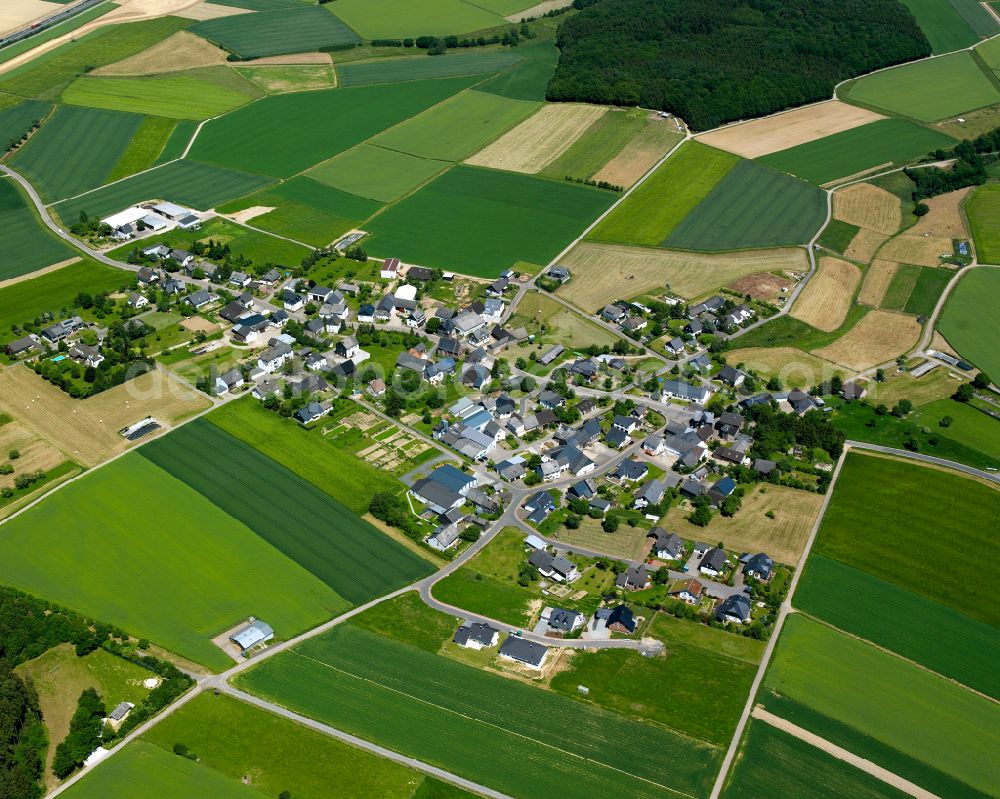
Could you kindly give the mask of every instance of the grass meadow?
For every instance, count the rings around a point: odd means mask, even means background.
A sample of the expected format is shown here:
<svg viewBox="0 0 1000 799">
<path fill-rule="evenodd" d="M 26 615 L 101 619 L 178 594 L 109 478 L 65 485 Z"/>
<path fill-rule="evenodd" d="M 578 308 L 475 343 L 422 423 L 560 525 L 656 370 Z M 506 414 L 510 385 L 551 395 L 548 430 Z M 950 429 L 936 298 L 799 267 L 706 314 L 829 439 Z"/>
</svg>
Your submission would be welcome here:
<svg viewBox="0 0 1000 799">
<path fill-rule="evenodd" d="M 391 202 L 438 174 L 450 165 L 446 162 L 431 160 L 369 144 L 363 143 L 311 169 L 307 174 L 311 178 L 351 194 L 382 202 Z"/>
<path fill-rule="evenodd" d="M 191 26 L 190 31 L 245 59 L 258 58 L 289 53 L 306 52 L 360 43 L 359 36 L 324 8 L 303 6 L 286 9 L 260 11 L 256 13 L 222 17 L 201 21 Z"/>
<path fill-rule="evenodd" d="M 1000 211 L 1000 184 L 993 183 L 979 187 L 966 202 L 965 208 L 980 261 L 989 264 L 1000 264 L 1000 230 L 995 223 Z"/>
<path fill-rule="evenodd" d="M 952 137 L 907 120 L 891 118 L 884 119 L 764 156 L 759 161 L 778 170 L 788 172 L 820 185 L 888 164 L 902 164 L 921 157 L 935 149 L 953 146 L 955 141 Z"/>
<path fill-rule="evenodd" d="M 910 292 L 903 308 L 904 312 L 920 316 L 930 316 L 935 308 L 942 293 L 954 274 L 951 270 L 923 267 L 920 272 L 915 283 Z"/>
<path fill-rule="evenodd" d="M 593 188 L 517 174 L 459 165 L 383 212 L 366 226 L 374 235 L 367 249 L 376 255 L 399 256 L 408 262 L 483 277 L 493 277 L 520 260 L 545 265 L 585 229 L 586 225 L 608 207 L 616 198 L 613 193 Z"/>
<path fill-rule="evenodd" d="M 82 210 L 93 216 L 103 216 L 119 211 L 135 203 L 157 198 L 166 199 L 202 210 L 206 210 L 238 197 L 254 192 L 274 181 L 262 175 L 218 167 L 185 159 L 171 162 L 157 168 L 56 204 L 53 208 L 65 222 L 74 223 Z"/>
<path fill-rule="evenodd" d="M 223 166 L 281 177 L 289 177 L 352 147 L 446 99 L 469 85 L 474 79 L 466 76 L 442 79 L 270 96 L 205 125 L 191 150 L 190 158 Z"/>
<path fill-rule="evenodd" d="M 362 520 L 359 516 L 308 481 L 206 419 L 199 419 L 138 450 L 142 455 L 195 490 L 219 508 L 240 521 L 351 603 L 358 604 L 410 583 L 430 573 L 429 563 Z"/>
<path fill-rule="evenodd" d="M 996 794 L 1000 765 L 992 754 L 1000 745 L 1000 706 L 964 688 L 796 613 L 787 618 L 764 687 L 805 705 L 964 782 L 977 790 Z M 855 752 L 865 758 L 864 750 Z"/>
<path fill-rule="evenodd" d="M 53 106 L 44 102 L 32 100 L 23 100 L 3 107 L 0 111 L 0 145 L 6 146 L 8 143 L 18 141 L 23 135 L 27 133 L 35 122 L 40 122 L 46 118 Z"/>
<path fill-rule="evenodd" d="M 935 0 L 902 0 L 903 4 L 912 12 L 931 45 L 933 53 L 938 54 L 951 52 L 972 46 L 980 40 L 980 34 L 991 35 L 997 32 L 997 24 L 990 14 L 982 9 L 981 4 L 968 0 L 960 2 L 935 2 Z"/>
<path fill-rule="evenodd" d="M 197 128 L 197 123 L 191 120 L 180 120 L 177 121 L 160 154 L 154 163 L 158 165 L 180 158 L 190 142 Z"/>
<path fill-rule="evenodd" d="M 4 63 L 23 53 L 33 49 L 41 44 L 71 32 L 118 7 L 117 3 L 112 2 L 109 0 L 71 17 L 65 21 L 46 29 L 18 42 L 4 47 L 0 54 L 0 63 Z"/>
<path fill-rule="evenodd" d="M 199 765 L 222 774 L 235 783 L 252 772 L 254 789 L 267 796 L 276 796 L 282 791 L 290 791 L 293 797 L 327 797 L 331 799 L 350 799 L 361 796 L 377 796 L 389 799 L 409 799 L 426 783 L 433 785 L 436 781 L 406 767 L 375 755 L 228 696 L 214 696 L 206 692 L 150 730 L 143 739 L 171 753 L 175 742 L 183 742 L 197 755 Z M 468 796 L 456 788 L 455 795 Z"/>
<path fill-rule="evenodd" d="M 597 226 L 588 235 L 588 240 L 648 246 L 660 246 L 689 214 L 736 165 L 740 160 L 737 156 L 694 142 L 689 142 L 682 147 Z"/>
<path fill-rule="evenodd" d="M 818 533 L 813 551 L 868 572 L 995 627 L 1000 627 L 1000 612 L 990 600 L 993 590 L 986 580 L 964 579 L 961 591 L 955 590 L 953 581 L 940 578 L 940 564 L 949 562 L 958 552 L 988 551 L 997 534 L 1000 517 L 1000 491 L 958 474 L 886 458 L 850 453 L 841 471 Z"/>
<path fill-rule="evenodd" d="M 485 75 L 503 70 L 523 60 L 516 50 L 489 52 L 449 53 L 447 58 L 429 58 L 424 55 L 409 57 L 382 59 L 360 63 L 346 63 L 336 67 L 340 85 L 346 87 L 468 75 Z"/>
<path fill-rule="evenodd" d="M 919 61 L 863 77 L 850 84 L 840 96 L 846 101 L 926 122 L 931 122 L 958 115 L 1000 102 L 1000 91 L 980 68 L 970 52 L 961 52 L 939 58 Z"/>
<path fill-rule="evenodd" d="M 561 179 L 567 176 L 589 178 L 597 172 L 609 161 L 621 152 L 628 142 L 642 131 L 646 124 L 645 114 L 637 111 L 624 110 L 605 113 L 599 117 L 559 156 L 543 168 L 541 174 Z"/>
<path fill-rule="evenodd" d="M 908 795 L 888 785 L 880 780 L 761 720 L 751 719 L 740 748 L 737 761 L 722 794 L 723 799 L 771 799 L 776 796 L 800 799 L 826 799 L 833 796 L 842 799 L 905 799 Z"/>
<path fill-rule="evenodd" d="M 996 379 L 1000 372 L 1000 353 L 995 343 L 1000 337 L 1000 320 L 989 310 L 997 308 L 1000 301 L 1000 269 L 978 269 L 964 276 L 947 299 L 937 328 L 961 355 Z M 995 195 L 1000 199 L 1000 191 Z"/>
<path fill-rule="evenodd" d="M 133 114 L 71 106 L 61 106 L 34 136 L 15 154 L 11 165 L 29 179 L 46 201 L 53 201 L 73 196 L 101 185 L 113 171 L 143 122 L 143 117 Z"/>
<path fill-rule="evenodd" d="M 466 91 L 415 117 L 375 137 L 372 144 L 424 158 L 451 161 L 459 161 L 475 152 L 536 111 L 540 106 L 535 102 L 511 99 L 483 92 Z"/>
<path fill-rule="evenodd" d="M 513 67 L 477 86 L 477 90 L 483 91 L 515 99 L 542 101 L 546 100 L 546 88 L 555 69 L 559 52 L 552 41 L 544 41 L 536 43 L 520 45 L 517 49 L 518 55 L 525 59 Z"/>
<path fill-rule="evenodd" d="M 58 491 L 30 511 L 7 522 L 0 543 L 0 580 L 113 624 L 214 669 L 222 669 L 232 661 L 209 639 L 252 614 L 267 620 L 281 637 L 290 637 L 348 608 L 348 603 L 319 580 L 210 501 L 136 452 L 124 456 Z"/>
<path fill-rule="evenodd" d="M 107 176 L 107 181 L 112 182 L 152 167 L 157 161 L 177 127 L 176 121 L 168 118 L 147 116 L 143 119 L 136 132 L 112 170 Z"/>
<path fill-rule="evenodd" d="M 722 178 L 707 195 L 663 240 L 662 245 L 682 249 L 715 251 L 802 244 L 808 241 L 820 228 L 826 217 L 826 200 L 822 191 L 812 185 L 745 159 L 739 163 Z"/>
<path fill-rule="evenodd" d="M 93 294 L 114 291 L 130 283 L 134 279 L 130 273 L 85 259 L 54 271 L 4 287 L 0 289 L 0 343 L 10 340 L 19 336 L 11 330 L 11 326 L 34 320 L 40 314 L 47 311 L 56 312 L 73 301 L 77 294 L 82 291 Z M 28 239 L 19 241 L 11 239 L 5 246 L 23 246 Z M 35 248 L 39 247 L 40 239 L 33 234 L 30 238 Z M 3 191 L 4 181 L 0 181 L 0 196 Z"/>
<path fill-rule="evenodd" d="M 863 638 L 923 665 L 936 672 L 1000 700 L 1000 677 L 994 667 L 1000 654 L 1000 630 L 865 572 L 819 555 L 811 557 L 795 596 L 795 606 L 845 631 Z"/>
<path fill-rule="evenodd" d="M 63 241 L 52 234 L 42 224 L 33 206 L 13 179 L 0 179 L 0 243 L 4 256 L 0 264 L 0 281 L 20 276 L 75 256 L 79 253 Z M 6 315 L 6 307 L 0 316 Z M 27 321 L 24 317 L 17 321 Z"/>
<path fill-rule="evenodd" d="M 270 660 L 243 675 L 238 684 L 300 712 L 504 792 L 529 799 L 554 795 L 572 779 L 574 795 L 586 799 L 618 793 L 634 797 L 659 797 L 672 790 L 697 795 L 707 792 L 719 750 L 661 727 L 634 720 L 448 659 L 347 624 Z M 635 751 L 657 752 L 657 758 L 635 757 Z M 487 747 L 493 756 L 481 757 Z"/>
<path fill-rule="evenodd" d="M 470 33 L 506 24 L 502 16 L 479 6 L 457 0 L 423 0 L 419 5 L 405 0 L 339 0 L 329 10 L 365 39 L 398 38 L 426 35 L 442 35 Z"/>
</svg>

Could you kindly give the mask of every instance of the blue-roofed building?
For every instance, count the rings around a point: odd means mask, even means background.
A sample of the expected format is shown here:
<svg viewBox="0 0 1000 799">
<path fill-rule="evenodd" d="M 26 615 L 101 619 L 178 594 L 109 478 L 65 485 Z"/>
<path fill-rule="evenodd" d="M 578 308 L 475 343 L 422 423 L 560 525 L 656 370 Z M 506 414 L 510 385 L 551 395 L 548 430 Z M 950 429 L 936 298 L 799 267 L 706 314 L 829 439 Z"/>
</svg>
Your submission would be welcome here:
<svg viewBox="0 0 1000 799">
<path fill-rule="evenodd" d="M 493 419 L 493 415 L 484 409 L 476 412 L 464 419 L 463 422 L 466 427 L 482 431 Z"/>
<path fill-rule="evenodd" d="M 710 487 L 708 494 L 710 501 L 713 505 L 718 505 L 728 497 L 735 491 L 737 485 L 734 479 L 730 477 L 724 477 Z"/>
<path fill-rule="evenodd" d="M 469 489 L 476 486 L 478 482 L 477 478 L 462 471 L 454 466 L 449 464 L 445 464 L 437 468 L 429 475 L 429 479 L 433 480 L 443 485 L 453 492 L 460 494 L 465 495 Z"/>
<path fill-rule="evenodd" d="M 751 556 L 746 560 L 743 570 L 745 575 L 761 581 L 766 582 L 771 578 L 773 571 L 773 560 L 766 553 L 758 553 Z"/>
</svg>

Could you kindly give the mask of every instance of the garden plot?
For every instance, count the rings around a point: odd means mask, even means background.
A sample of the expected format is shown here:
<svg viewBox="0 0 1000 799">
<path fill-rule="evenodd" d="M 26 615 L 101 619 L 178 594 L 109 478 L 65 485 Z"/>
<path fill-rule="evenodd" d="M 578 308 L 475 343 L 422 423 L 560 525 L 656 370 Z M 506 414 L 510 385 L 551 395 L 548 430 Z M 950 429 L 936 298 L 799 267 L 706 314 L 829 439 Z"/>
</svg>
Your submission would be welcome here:
<svg viewBox="0 0 1000 799">
<path fill-rule="evenodd" d="M 830 257 L 824 257 L 820 259 L 817 273 L 812 277 L 793 307 L 790 315 L 819 329 L 829 332 L 837 329 L 843 322 L 853 301 L 854 294 L 862 272 L 854 265 L 846 261 Z"/>
<path fill-rule="evenodd" d="M 422 460 L 421 454 L 432 448 L 422 440 L 396 426 L 385 422 L 372 413 L 360 411 L 338 421 L 335 425 L 326 428 L 322 431 L 324 436 L 332 440 L 348 437 L 352 430 L 356 430 L 363 434 L 360 444 L 348 441 L 344 441 L 355 455 L 379 470 L 391 473 L 396 473 Z"/>
</svg>

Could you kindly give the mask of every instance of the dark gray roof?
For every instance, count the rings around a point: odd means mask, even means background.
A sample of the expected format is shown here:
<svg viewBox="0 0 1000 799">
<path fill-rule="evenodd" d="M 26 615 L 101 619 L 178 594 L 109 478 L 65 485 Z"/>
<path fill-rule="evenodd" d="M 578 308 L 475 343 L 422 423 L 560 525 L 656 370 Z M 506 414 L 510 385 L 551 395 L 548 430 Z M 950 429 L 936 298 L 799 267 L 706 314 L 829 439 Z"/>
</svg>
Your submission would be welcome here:
<svg viewBox="0 0 1000 799">
<path fill-rule="evenodd" d="M 464 646 L 470 641 L 476 641 L 482 646 L 491 646 L 495 635 L 500 632 L 488 624 L 482 623 L 470 623 L 459 627 L 454 636 L 453 641 L 458 644 Z"/>
<path fill-rule="evenodd" d="M 536 667 L 540 666 L 547 653 L 548 648 L 540 644 L 527 640 L 511 634 L 500 648 L 499 654 Z"/>
</svg>

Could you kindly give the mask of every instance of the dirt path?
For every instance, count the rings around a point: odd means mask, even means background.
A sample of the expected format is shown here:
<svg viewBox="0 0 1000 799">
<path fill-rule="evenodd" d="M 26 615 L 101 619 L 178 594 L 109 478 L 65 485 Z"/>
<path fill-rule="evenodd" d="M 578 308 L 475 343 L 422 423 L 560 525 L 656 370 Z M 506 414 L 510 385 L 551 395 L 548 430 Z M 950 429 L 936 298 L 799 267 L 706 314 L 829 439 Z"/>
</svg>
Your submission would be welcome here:
<svg viewBox="0 0 1000 799">
<path fill-rule="evenodd" d="M 752 713 L 753 717 L 787 733 L 873 776 L 889 785 L 918 799 L 940 799 L 937 795 L 930 792 L 869 761 L 858 756 L 820 737 L 757 706 Z"/>
</svg>

